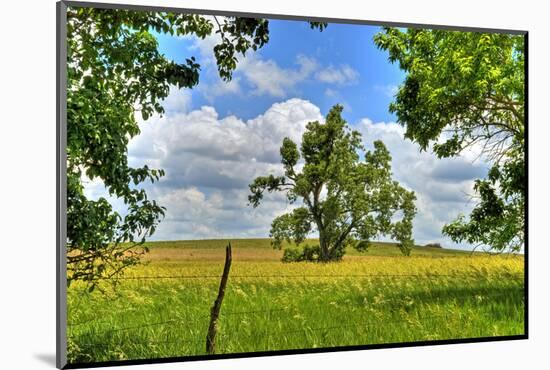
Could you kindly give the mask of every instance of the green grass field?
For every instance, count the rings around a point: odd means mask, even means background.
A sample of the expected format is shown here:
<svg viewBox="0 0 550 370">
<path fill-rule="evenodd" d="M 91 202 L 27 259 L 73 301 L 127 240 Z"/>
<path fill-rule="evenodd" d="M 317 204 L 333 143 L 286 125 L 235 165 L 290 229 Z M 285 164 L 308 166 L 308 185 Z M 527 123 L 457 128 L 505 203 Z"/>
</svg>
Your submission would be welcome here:
<svg viewBox="0 0 550 370">
<path fill-rule="evenodd" d="M 409 257 L 402 256 L 398 248 L 389 243 L 378 243 L 365 253 L 349 251 L 342 262 L 325 264 L 279 262 L 283 252 L 271 249 L 268 239 L 233 240 L 233 262 L 219 323 L 217 353 L 228 353 L 311 348 L 511 335 L 524 334 L 524 304 L 523 257 L 516 255 L 493 256 L 446 249 L 415 247 Z M 115 289 L 107 282 L 101 286 L 103 292 L 97 291 L 88 294 L 82 284 L 71 284 L 68 294 L 68 343 L 69 361 L 73 363 L 182 356 L 204 355 L 210 309 L 216 296 L 223 264 L 226 240 L 203 240 L 198 241 L 150 242 L 151 252 L 146 256 L 144 264 L 128 271 Z"/>
</svg>

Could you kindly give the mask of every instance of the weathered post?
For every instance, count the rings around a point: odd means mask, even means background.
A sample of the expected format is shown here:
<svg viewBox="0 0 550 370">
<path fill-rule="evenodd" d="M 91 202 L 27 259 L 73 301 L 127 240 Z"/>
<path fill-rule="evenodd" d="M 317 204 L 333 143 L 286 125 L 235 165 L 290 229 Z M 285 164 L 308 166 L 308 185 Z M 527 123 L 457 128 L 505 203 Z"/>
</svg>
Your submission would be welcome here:
<svg viewBox="0 0 550 370">
<path fill-rule="evenodd" d="M 229 275 L 232 258 L 231 251 L 231 246 L 230 242 L 226 248 L 226 252 L 225 263 L 220 283 L 218 295 L 211 310 L 210 322 L 206 339 L 206 350 L 207 354 L 214 354 L 216 349 L 216 343 L 217 325 L 220 311 L 225 293 L 226 286 Z"/>
</svg>

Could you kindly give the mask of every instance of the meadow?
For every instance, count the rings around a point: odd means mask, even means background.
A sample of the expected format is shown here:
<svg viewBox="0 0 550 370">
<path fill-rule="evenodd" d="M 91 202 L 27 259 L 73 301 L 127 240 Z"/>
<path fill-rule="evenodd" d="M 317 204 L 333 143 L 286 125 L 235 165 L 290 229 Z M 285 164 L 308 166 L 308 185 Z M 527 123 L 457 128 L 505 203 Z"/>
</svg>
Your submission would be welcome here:
<svg viewBox="0 0 550 370">
<path fill-rule="evenodd" d="M 341 262 L 324 264 L 314 263 L 280 263 L 282 252 L 271 249 L 268 239 L 232 240 L 233 262 L 220 317 L 216 353 L 229 353 L 346 346 L 372 344 L 516 335 L 524 334 L 524 304 L 523 255 L 491 255 L 445 249 L 414 247 L 410 257 L 402 256 L 398 248 L 390 243 L 377 243 L 366 253 L 350 251 Z M 90 294 L 82 283 L 72 284 L 68 291 L 68 362 L 77 363 L 183 356 L 204 355 L 210 309 L 217 294 L 227 241 L 223 240 L 149 242 L 150 251 L 143 264 L 128 271 L 115 287 L 106 282 Z"/>
</svg>

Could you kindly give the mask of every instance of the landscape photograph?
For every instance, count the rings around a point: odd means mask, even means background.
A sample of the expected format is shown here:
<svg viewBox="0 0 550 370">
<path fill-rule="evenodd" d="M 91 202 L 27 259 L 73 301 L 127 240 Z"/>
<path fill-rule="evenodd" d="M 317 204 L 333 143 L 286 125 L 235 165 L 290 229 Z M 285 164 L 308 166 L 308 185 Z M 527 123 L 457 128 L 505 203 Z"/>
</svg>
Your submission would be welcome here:
<svg viewBox="0 0 550 370">
<path fill-rule="evenodd" d="M 109 9 L 72 4 L 66 11 L 66 205 L 67 361 L 73 366 L 138 360 L 212 358 L 234 355 L 246 356 L 525 338 L 526 334 L 526 203 L 527 191 L 525 81 L 525 34 L 510 31 L 394 26 L 356 22 L 204 14 L 188 11 Z"/>
</svg>

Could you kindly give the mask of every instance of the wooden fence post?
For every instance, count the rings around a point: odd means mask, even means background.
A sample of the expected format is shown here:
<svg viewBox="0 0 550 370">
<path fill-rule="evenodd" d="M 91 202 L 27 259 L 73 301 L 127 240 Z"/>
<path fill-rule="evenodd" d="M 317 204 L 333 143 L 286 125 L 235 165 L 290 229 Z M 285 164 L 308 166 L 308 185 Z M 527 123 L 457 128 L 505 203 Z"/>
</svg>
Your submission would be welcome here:
<svg viewBox="0 0 550 370">
<path fill-rule="evenodd" d="M 230 270 L 232 258 L 231 250 L 231 246 L 230 242 L 226 248 L 226 252 L 225 263 L 220 283 L 218 295 L 211 310 L 210 322 L 206 339 L 206 350 L 207 354 L 214 354 L 216 349 L 216 343 L 217 325 L 220 311 L 225 293 L 225 290 Z"/>
</svg>

